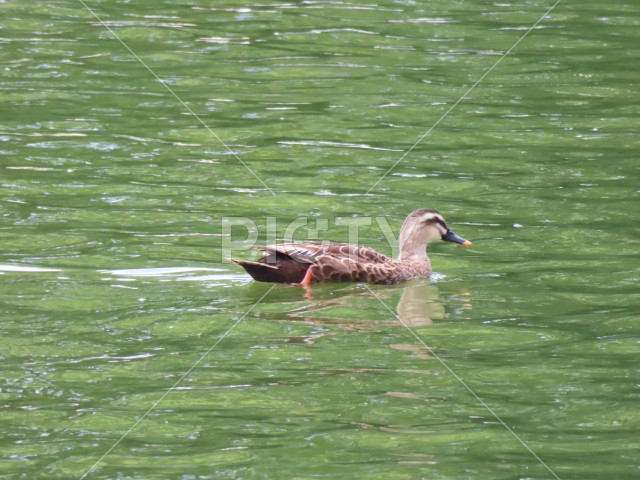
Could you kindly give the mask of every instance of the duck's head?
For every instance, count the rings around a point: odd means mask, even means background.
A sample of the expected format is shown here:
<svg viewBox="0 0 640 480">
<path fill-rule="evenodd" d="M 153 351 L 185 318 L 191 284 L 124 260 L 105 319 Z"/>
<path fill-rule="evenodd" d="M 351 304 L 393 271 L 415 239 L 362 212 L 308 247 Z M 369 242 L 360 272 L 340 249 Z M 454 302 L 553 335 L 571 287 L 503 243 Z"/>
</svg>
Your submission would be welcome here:
<svg viewBox="0 0 640 480">
<path fill-rule="evenodd" d="M 422 257 L 426 256 L 426 246 L 429 242 L 440 240 L 452 242 L 467 246 L 471 245 L 471 242 L 457 235 L 447 227 L 446 223 L 442 215 L 437 211 L 433 209 L 419 209 L 410 213 L 405 220 L 401 229 L 399 238 L 400 254 L 400 259 L 406 259 L 412 257 Z"/>
</svg>

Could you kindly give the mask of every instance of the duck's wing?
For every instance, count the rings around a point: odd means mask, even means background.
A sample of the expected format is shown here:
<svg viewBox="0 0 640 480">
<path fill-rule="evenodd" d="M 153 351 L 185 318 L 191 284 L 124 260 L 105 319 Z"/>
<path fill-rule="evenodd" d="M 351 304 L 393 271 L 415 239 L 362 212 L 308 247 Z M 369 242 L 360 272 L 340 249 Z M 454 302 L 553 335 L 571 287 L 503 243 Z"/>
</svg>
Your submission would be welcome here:
<svg viewBox="0 0 640 480">
<path fill-rule="evenodd" d="M 378 252 L 372 248 L 360 246 L 352 243 L 345 243 L 324 241 L 322 242 L 293 242 L 269 245 L 259 248 L 268 254 L 278 254 L 285 255 L 301 263 L 317 263 L 320 258 L 329 257 L 339 260 L 347 259 L 352 262 L 359 263 L 369 263 L 376 264 L 385 263 L 391 261 L 388 257 Z"/>
<path fill-rule="evenodd" d="M 391 259 L 371 248 L 348 243 L 327 242 L 321 245 L 316 244 L 310 245 L 305 244 L 303 251 L 312 254 L 307 258 L 315 260 L 309 269 L 314 280 L 318 281 L 341 282 L 347 282 L 360 281 L 378 283 L 395 283 L 397 274 L 397 266 Z"/>
<path fill-rule="evenodd" d="M 325 248 L 321 242 L 289 242 L 285 243 L 275 244 L 258 247 L 258 249 L 264 251 L 267 256 L 272 255 L 283 255 L 299 262 L 311 264 L 316 263 L 318 257 L 325 254 Z"/>
</svg>

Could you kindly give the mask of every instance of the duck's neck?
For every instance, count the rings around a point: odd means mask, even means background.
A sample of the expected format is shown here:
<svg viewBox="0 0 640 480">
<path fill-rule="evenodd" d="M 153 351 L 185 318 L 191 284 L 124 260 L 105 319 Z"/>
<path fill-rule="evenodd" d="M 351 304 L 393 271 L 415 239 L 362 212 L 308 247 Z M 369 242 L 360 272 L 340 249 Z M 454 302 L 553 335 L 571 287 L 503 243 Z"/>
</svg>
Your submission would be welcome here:
<svg viewBox="0 0 640 480">
<path fill-rule="evenodd" d="M 413 228 L 417 228 L 415 224 L 404 224 L 399 236 L 399 252 L 398 261 L 428 261 L 426 250 L 427 242 L 421 235 L 417 235 Z"/>
</svg>

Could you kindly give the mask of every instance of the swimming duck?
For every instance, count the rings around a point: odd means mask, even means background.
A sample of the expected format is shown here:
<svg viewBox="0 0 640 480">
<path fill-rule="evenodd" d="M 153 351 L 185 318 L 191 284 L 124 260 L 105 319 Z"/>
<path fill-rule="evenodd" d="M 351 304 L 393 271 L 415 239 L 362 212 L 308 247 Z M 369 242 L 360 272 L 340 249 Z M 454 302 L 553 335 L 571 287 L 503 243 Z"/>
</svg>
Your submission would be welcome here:
<svg viewBox="0 0 640 480">
<path fill-rule="evenodd" d="M 429 277 L 432 271 L 426 248 L 431 241 L 442 240 L 469 246 L 471 242 L 460 237 L 449 229 L 440 213 L 432 209 L 418 209 L 409 214 L 402 225 L 399 237 L 400 252 L 397 259 L 390 258 L 369 247 L 361 246 L 355 244 L 324 241 L 293 242 L 257 247 L 266 254 L 257 261 L 231 259 L 237 264 L 243 267 L 255 280 L 264 282 L 287 283 L 309 287 L 312 281 L 323 282 L 368 282 L 382 284 L 394 284 L 414 278 L 422 278 Z"/>
</svg>

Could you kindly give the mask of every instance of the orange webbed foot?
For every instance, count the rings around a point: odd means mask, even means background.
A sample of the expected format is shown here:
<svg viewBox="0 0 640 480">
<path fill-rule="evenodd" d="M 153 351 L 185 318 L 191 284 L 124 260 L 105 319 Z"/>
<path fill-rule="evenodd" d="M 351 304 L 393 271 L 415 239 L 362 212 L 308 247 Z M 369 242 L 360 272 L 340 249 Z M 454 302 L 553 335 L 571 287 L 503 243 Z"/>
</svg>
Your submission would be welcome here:
<svg viewBox="0 0 640 480">
<path fill-rule="evenodd" d="M 298 283 L 292 283 L 291 286 L 301 286 L 304 288 L 305 292 L 304 298 L 308 300 L 312 300 L 312 292 L 311 285 L 312 279 L 311 268 L 309 268 L 305 274 L 304 278 Z"/>
</svg>

